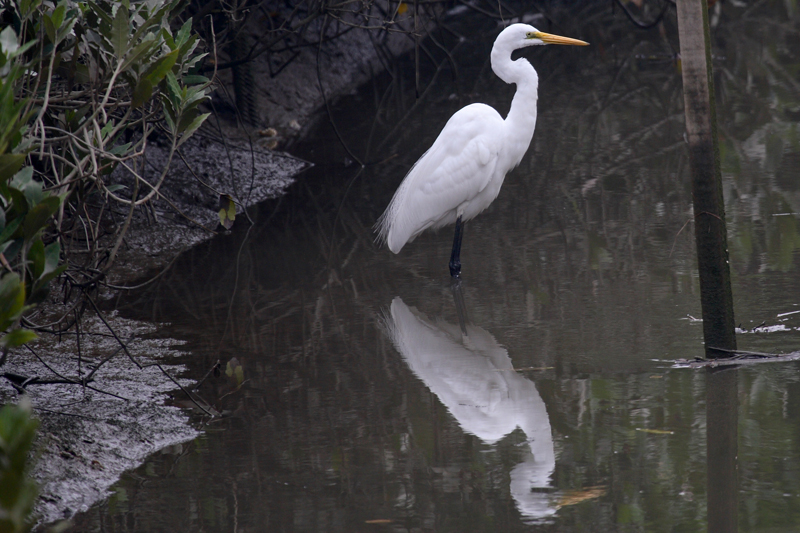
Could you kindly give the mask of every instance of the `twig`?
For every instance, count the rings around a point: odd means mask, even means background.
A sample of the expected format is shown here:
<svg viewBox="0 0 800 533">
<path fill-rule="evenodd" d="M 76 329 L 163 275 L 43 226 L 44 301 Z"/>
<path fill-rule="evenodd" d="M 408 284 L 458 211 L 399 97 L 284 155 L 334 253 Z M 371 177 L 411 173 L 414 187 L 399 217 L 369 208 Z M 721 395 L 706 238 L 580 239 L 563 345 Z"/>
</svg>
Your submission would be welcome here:
<svg viewBox="0 0 800 533">
<path fill-rule="evenodd" d="M 215 419 L 215 415 L 210 412 L 202 406 L 192 397 L 191 393 L 187 390 L 176 380 L 158 363 L 155 363 L 151 366 L 156 366 L 166 376 L 181 389 L 194 404 L 209 416 Z"/>
<path fill-rule="evenodd" d="M 221 367 L 221 362 L 218 358 L 216 361 L 208 371 L 203 377 L 203 378 L 189 389 L 193 391 L 198 389 L 204 382 L 213 372 Z"/>
<path fill-rule="evenodd" d="M 93 300 L 89 295 L 84 292 L 84 296 L 91 305 L 97 314 L 100 319 L 108 329 L 117 341 L 133 363 L 140 369 L 143 369 L 142 365 L 135 360 L 133 356 L 129 351 L 126 344 L 121 340 L 113 329 L 108 323 Z"/>
</svg>

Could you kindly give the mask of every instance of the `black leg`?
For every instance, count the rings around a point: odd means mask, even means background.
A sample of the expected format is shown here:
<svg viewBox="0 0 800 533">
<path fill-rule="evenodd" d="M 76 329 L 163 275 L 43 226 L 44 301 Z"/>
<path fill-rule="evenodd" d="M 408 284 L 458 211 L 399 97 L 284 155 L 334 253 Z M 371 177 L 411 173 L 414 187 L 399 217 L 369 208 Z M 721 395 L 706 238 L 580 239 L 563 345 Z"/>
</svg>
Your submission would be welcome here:
<svg viewBox="0 0 800 533">
<path fill-rule="evenodd" d="M 454 239 L 449 266 L 451 277 L 459 279 L 461 270 L 460 253 L 462 237 L 462 227 L 461 216 L 459 216 L 456 222 Z"/>
</svg>

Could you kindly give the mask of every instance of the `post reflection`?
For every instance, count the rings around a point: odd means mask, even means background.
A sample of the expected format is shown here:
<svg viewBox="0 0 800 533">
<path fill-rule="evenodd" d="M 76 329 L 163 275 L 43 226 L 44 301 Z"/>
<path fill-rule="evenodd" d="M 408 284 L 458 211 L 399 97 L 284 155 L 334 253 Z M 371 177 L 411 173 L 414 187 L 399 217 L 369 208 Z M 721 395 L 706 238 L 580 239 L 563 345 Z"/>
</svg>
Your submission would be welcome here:
<svg viewBox="0 0 800 533">
<path fill-rule="evenodd" d="M 714 531 L 735 533 L 738 529 L 738 503 L 739 491 L 738 468 L 738 379 L 737 369 L 709 369 L 706 378 L 707 424 L 707 495 L 708 531 Z"/>
<path fill-rule="evenodd" d="M 510 473 L 510 491 L 519 511 L 527 521 L 542 521 L 555 514 L 558 507 L 551 492 L 551 479 L 555 466 L 555 456 L 550 422 L 545 405 L 534 383 L 515 371 L 508 353 L 489 332 L 468 322 L 459 287 L 454 287 L 454 296 L 460 324 L 451 324 L 441 319 L 430 320 L 413 307 L 408 307 L 398 296 L 393 300 L 386 321 L 387 331 L 395 346 L 411 369 L 450 412 L 464 431 L 477 437 L 487 444 L 492 445 L 519 427 L 526 435 L 529 448 L 523 461 L 515 466 Z"/>
</svg>

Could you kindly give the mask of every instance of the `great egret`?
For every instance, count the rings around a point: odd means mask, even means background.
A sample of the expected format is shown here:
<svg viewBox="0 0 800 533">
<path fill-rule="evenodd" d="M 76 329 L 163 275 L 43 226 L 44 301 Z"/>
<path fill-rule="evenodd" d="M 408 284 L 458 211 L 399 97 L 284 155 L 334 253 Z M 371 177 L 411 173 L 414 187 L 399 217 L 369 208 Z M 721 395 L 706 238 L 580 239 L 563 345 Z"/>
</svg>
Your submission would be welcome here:
<svg viewBox="0 0 800 533">
<path fill-rule="evenodd" d="M 451 117 L 431 147 L 411 168 L 376 225 L 380 240 L 385 241 L 392 253 L 398 253 L 402 247 L 428 228 L 437 229 L 455 222 L 456 228 L 449 267 L 452 278 L 460 278 L 460 253 L 463 223 L 473 218 L 489 206 L 498 194 L 506 174 L 518 165 L 530 145 L 537 118 L 538 76 L 532 65 L 524 58 L 511 61 L 511 54 L 515 49 L 542 44 L 589 45 L 583 41 L 545 33 L 527 24 L 513 24 L 502 31 L 495 40 L 491 54 L 491 66 L 496 75 L 508 84 L 516 84 L 516 92 L 505 120 L 490 106 L 478 103 L 465 106 Z"/>
</svg>

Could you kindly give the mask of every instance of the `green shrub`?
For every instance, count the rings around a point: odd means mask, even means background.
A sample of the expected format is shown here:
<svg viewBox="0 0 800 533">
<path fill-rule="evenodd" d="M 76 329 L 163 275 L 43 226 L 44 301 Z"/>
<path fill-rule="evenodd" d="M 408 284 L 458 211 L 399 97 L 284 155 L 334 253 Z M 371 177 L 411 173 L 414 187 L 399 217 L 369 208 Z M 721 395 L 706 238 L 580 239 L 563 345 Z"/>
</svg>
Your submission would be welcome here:
<svg viewBox="0 0 800 533">
<path fill-rule="evenodd" d="M 0 273 L 0 367 L 5 361 L 9 350 L 36 337 L 32 332 L 19 328 L 23 313 L 46 296 L 49 283 L 67 268 L 62 248 L 65 237 L 78 232 L 88 239 L 89 259 L 79 266 L 96 281 L 110 268 L 129 224 L 120 225 L 111 239 L 101 244 L 99 237 L 107 202 L 122 204 L 127 212 L 156 197 L 168 173 L 168 163 L 156 180 L 144 181 L 138 161 L 154 128 L 161 127 L 169 141 L 169 163 L 179 146 L 196 131 L 209 114 L 200 112 L 200 105 L 209 98 L 210 80 L 193 72 L 204 55 L 197 52 L 199 39 L 192 31 L 191 18 L 175 32 L 170 27 L 182 8 L 181 0 L 114 1 L 22 0 L 2 3 L 0 21 L 8 23 L 0 33 Z M 111 172 L 119 166 L 135 185 L 126 193 L 127 185 L 111 183 Z"/>
<path fill-rule="evenodd" d="M 0 533 L 16 533 L 29 530 L 29 516 L 37 496 L 37 489 L 35 483 L 29 479 L 29 457 L 38 424 L 31 416 L 31 408 L 26 396 L 16 405 L 7 405 L 0 409 Z"/>
</svg>

